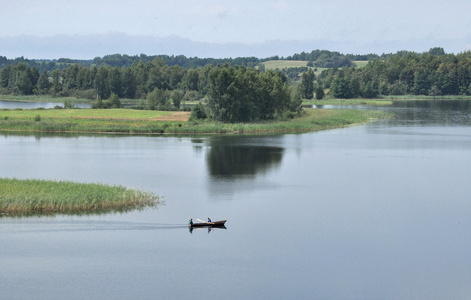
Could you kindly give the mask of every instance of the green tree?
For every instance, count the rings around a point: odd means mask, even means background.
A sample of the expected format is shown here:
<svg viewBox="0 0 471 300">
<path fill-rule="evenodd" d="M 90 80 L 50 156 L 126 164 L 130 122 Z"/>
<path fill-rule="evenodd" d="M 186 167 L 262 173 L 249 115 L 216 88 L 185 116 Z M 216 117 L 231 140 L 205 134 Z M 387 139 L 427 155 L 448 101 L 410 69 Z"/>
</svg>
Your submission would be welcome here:
<svg viewBox="0 0 471 300">
<path fill-rule="evenodd" d="M 21 71 L 17 73 L 16 87 L 19 94 L 28 95 L 32 94 L 33 86 L 30 78 L 27 71 Z"/>
<path fill-rule="evenodd" d="M 122 108 L 121 103 L 118 95 L 112 92 L 109 99 L 109 107 L 112 108 Z"/>
<path fill-rule="evenodd" d="M 97 72 L 95 80 L 95 86 L 98 98 L 104 99 L 108 99 L 110 97 L 111 93 L 109 84 L 108 73 L 108 69 L 105 67 L 100 67 Z"/>
<path fill-rule="evenodd" d="M 53 94 L 56 95 L 60 92 L 62 91 L 62 90 L 61 71 L 57 69 L 51 72 L 52 81 L 52 84 Z"/>
<path fill-rule="evenodd" d="M 441 55 L 445 55 L 445 52 L 443 48 L 439 47 L 433 47 L 435 48 L 431 48 L 428 53 L 434 55 L 440 56 Z"/>
<path fill-rule="evenodd" d="M 46 70 L 43 70 L 38 80 L 37 86 L 37 90 L 39 94 L 44 94 L 48 93 L 49 89 L 51 85 L 49 81 L 48 76 Z"/>
<path fill-rule="evenodd" d="M 121 89 L 122 91 L 123 97 L 131 99 L 134 99 L 136 95 L 137 86 L 137 82 L 135 77 L 130 68 L 126 68 L 123 73 L 122 76 L 122 85 Z"/>
<path fill-rule="evenodd" d="M 344 72 L 339 72 L 339 74 L 335 76 L 332 82 L 331 87 L 331 91 L 334 97 L 338 98 L 342 98 L 345 99 L 352 98 L 351 86 L 349 78 L 345 77 L 346 76 L 342 73 Z"/>
<path fill-rule="evenodd" d="M 425 69 L 418 69 L 415 74 L 414 79 L 414 84 L 413 89 L 414 87 L 414 93 L 417 95 L 428 95 L 428 92 L 430 88 L 430 82 L 428 78 L 429 75 L 427 70 Z"/>
<path fill-rule="evenodd" d="M 215 120 L 232 123 L 263 119 L 271 119 L 277 116 L 283 116 L 286 112 L 298 110 L 300 102 L 300 97 L 293 97 L 285 76 L 279 72 L 269 71 L 261 73 L 251 68 L 223 66 L 212 69 L 209 74 L 209 80 L 210 84 L 208 92 L 207 110 L 209 117 Z"/>
<path fill-rule="evenodd" d="M 199 75 L 197 71 L 195 69 L 191 69 L 187 71 L 182 80 L 182 85 L 184 90 L 189 91 L 196 91 L 198 88 Z"/>
<path fill-rule="evenodd" d="M 322 87 L 322 83 L 319 83 L 317 86 L 317 87 L 315 91 L 315 97 L 318 101 L 319 100 L 323 99 L 325 95 L 323 85 Z"/>
<path fill-rule="evenodd" d="M 77 76 L 78 78 L 79 69 L 78 64 L 75 64 L 71 66 L 64 70 L 64 85 L 67 90 L 74 90 L 78 88 L 78 83 Z"/>
<path fill-rule="evenodd" d="M 149 109 L 152 110 L 171 110 L 171 105 L 169 99 L 169 94 L 167 90 L 163 90 L 161 89 L 155 88 L 152 92 L 147 95 L 147 100 Z"/>
<path fill-rule="evenodd" d="M 174 90 L 171 94 L 171 97 L 174 108 L 179 109 L 180 109 L 181 103 L 183 96 L 183 92 L 182 92 L 178 90 Z"/>
<path fill-rule="evenodd" d="M 109 84 L 110 92 L 115 94 L 119 97 L 122 97 L 122 89 L 121 91 L 122 83 L 121 71 L 120 67 L 115 67 L 109 70 Z"/>
<path fill-rule="evenodd" d="M 7 88 L 9 85 L 9 81 L 11 77 L 11 73 L 13 72 L 13 67 L 10 65 L 8 65 L 0 70 L 0 87 L 5 88 Z"/>
<path fill-rule="evenodd" d="M 315 76 L 314 72 L 310 69 L 308 71 L 303 73 L 300 85 L 301 85 L 302 97 L 305 99 L 312 99 L 314 95 L 314 84 Z"/>
</svg>

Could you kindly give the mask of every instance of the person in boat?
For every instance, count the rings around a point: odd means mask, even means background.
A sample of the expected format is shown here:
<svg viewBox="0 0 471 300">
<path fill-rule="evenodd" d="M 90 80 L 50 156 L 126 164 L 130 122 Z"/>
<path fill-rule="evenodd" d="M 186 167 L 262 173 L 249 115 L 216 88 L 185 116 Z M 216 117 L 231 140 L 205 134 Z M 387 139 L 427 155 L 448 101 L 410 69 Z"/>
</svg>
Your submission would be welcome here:
<svg viewBox="0 0 471 300">
<path fill-rule="evenodd" d="M 211 223 L 212 222 L 210 218 L 208 216 L 208 222 Z"/>
<path fill-rule="evenodd" d="M 191 226 L 193 225 L 193 219 L 192 218 L 190 219 L 188 224 Z"/>
</svg>

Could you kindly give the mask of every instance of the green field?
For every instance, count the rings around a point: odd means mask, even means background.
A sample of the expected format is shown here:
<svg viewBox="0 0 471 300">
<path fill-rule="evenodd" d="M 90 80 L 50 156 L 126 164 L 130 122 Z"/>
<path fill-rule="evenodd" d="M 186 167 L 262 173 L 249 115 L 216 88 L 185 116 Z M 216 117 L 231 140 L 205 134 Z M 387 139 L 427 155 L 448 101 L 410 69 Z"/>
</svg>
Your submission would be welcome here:
<svg viewBox="0 0 471 300">
<path fill-rule="evenodd" d="M 368 61 L 353 61 L 354 64 L 355 62 L 356 67 L 361 68 L 361 67 L 365 67 L 368 63 Z"/>
<path fill-rule="evenodd" d="M 0 109 L 0 119 L 6 116 L 9 118 L 22 119 L 34 118 L 38 114 L 43 118 L 79 118 L 83 119 L 90 118 L 96 118 L 115 119 L 132 120 L 137 119 L 141 120 L 152 119 L 174 113 L 175 112 L 169 111 L 140 110 L 126 109 L 24 109 L 26 110 L 18 109 Z"/>
<path fill-rule="evenodd" d="M 266 70 L 281 69 L 287 68 L 306 67 L 308 62 L 308 61 L 285 60 L 271 60 L 262 63 L 265 65 Z M 358 68 L 363 67 L 367 65 L 369 61 L 353 61 L 353 64 L 354 62 Z M 325 68 L 317 68 L 319 73 L 323 70 L 327 69 Z"/>
<path fill-rule="evenodd" d="M 121 186 L 114 186 L 98 184 L 94 184 L 76 183 L 65 181 L 27 180 L 0 178 L 0 216 L 18 216 L 36 214 L 79 214 L 121 212 L 149 207 L 154 207 L 161 203 L 158 196 L 152 193 L 131 189 Z"/>
<path fill-rule="evenodd" d="M 377 111 L 343 110 L 319 110 L 307 109 L 303 111 L 302 115 L 293 119 L 267 121 L 259 122 L 230 124 L 217 122 L 203 121 L 190 122 L 184 121 L 167 121 L 157 120 L 153 118 L 173 112 L 166 112 L 130 110 L 94 110 L 88 109 L 56 110 L 0 110 L 0 131 L 52 132 L 91 133 L 149 134 L 231 134 L 276 133 L 320 130 L 367 122 L 373 118 L 384 118 L 388 115 Z"/>
<path fill-rule="evenodd" d="M 173 113 L 169 112 L 141 110 L 121 109 L 61 109 L 57 110 L 53 109 L 38 109 L 34 110 L 0 110 L 0 131 L 7 131 L 57 132 L 99 133 L 115 133 L 132 134 L 145 133 L 149 134 L 156 133 L 164 133 L 165 128 L 175 126 L 182 126 L 182 122 L 170 121 L 158 121 L 157 118 Z"/>
<path fill-rule="evenodd" d="M 284 60 L 272 60 L 264 62 L 263 63 L 264 65 L 267 70 L 279 69 L 288 68 L 307 67 L 307 65 L 308 61 L 285 60 Z"/>
<path fill-rule="evenodd" d="M 308 61 L 283 60 L 270 60 L 272 61 L 267 61 L 263 63 L 265 66 L 266 70 L 273 70 L 277 69 L 281 70 L 285 68 L 287 68 L 307 67 L 307 65 Z M 328 69 L 326 68 L 317 68 L 309 67 L 312 69 L 317 71 L 313 72 L 317 75 L 316 76 L 320 74 L 322 71 Z"/>
</svg>

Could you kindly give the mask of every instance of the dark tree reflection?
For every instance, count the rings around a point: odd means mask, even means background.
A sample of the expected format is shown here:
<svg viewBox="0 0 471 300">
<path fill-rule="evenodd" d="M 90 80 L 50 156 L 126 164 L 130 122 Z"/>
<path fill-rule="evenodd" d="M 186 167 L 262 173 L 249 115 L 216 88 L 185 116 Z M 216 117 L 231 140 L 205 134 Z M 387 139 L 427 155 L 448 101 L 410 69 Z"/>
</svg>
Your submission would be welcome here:
<svg viewBox="0 0 471 300">
<path fill-rule="evenodd" d="M 269 170 L 280 166 L 282 159 L 284 149 L 278 147 L 256 146 L 222 145 L 211 145 L 211 146 L 207 154 L 207 164 L 211 176 L 223 176 L 227 177 L 241 175 L 254 175 L 267 172 Z"/>
</svg>

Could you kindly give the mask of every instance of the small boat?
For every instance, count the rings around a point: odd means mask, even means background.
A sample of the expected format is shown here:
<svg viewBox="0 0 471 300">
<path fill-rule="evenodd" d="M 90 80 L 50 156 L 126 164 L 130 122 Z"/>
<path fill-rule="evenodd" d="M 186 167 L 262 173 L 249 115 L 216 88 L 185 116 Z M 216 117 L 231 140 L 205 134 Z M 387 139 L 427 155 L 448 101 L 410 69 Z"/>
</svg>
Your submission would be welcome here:
<svg viewBox="0 0 471 300">
<path fill-rule="evenodd" d="M 224 225 L 227 220 L 219 220 L 221 221 L 205 222 L 199 223 L 195 223 L 188 225 L 191 227 L 209 227 L 207 226 L 214 227 L 224 227 Z"/>
</svg>

